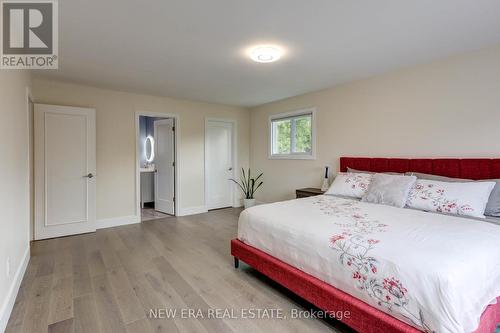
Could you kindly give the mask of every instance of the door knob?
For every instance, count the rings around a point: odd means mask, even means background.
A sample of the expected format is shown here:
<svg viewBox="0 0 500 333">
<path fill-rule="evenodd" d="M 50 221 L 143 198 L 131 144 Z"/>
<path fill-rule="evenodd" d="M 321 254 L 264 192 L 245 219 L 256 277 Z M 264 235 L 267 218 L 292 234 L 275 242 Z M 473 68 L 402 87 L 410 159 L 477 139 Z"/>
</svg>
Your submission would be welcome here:
<svg viewBox="0 0 500 333">
<path fill-rule="evenodd" d="M 233 169 L 231 166 L 228 170 L 228 171 L 232 171 Z"/>
<path fill-rule="evenodd" d="M 94 177 L 95 176 L 91 173 L 87 174 L 89 175 L 83 176 L 90 179 Z"/>
</svg>

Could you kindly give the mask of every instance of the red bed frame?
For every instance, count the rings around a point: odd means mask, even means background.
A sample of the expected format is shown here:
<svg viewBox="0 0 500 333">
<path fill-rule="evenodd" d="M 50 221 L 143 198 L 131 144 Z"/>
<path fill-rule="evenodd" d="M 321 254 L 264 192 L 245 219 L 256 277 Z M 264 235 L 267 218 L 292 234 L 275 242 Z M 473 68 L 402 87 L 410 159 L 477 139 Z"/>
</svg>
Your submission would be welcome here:
<svg viewBox="0 0 500 333">
<path fill-rule="evenodd" d="M 416 333 L 420 331 L 405 323 L 334 287 L 251 246 L 245 244 L 237 239 L 232 239 L 231 244 L 231 254 L 235 260 L 236 269 L 240 259 L 255 269 L 321 309 L 335 313 L 339 311 L 349 311 L 350 315 L 343 318 L 342 322 L 361 333 Z M 348 167 L 359 170 L 378 172 L 419 172 L 457 178 L 478 179 L 487 179 L 500 178 L 500 159 L 405 159 L 340 157 L 340 171 L 345 172 Z M 473 333 L 493 333 L 500 320 L 500 297 L 497 297 L 497 304 L 488 306 L 481 317 L 480 327 Z"/>
</svg>

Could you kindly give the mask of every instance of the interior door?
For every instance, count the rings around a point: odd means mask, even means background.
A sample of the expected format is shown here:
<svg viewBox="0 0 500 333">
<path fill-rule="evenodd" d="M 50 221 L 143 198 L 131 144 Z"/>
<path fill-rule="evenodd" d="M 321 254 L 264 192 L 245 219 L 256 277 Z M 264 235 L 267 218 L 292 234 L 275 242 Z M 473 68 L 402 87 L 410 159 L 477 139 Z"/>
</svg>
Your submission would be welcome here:
<svg viewBox="0 0 500 333">
<path fill-rule="evenodd" d="M 164 119 L 162 120 L 155 120 L 154 125 L 155 151 L 155 159 L 154 161 L 156 169 L 155 178 L 155 210 L 168 214 L 175 215 L 175 203 L 174 199 L 175 193 L 175 158 L 174 125 L 174 119 Z"/>
<path fill-rule="evenodd" d="M 35 182 L 35 240 L 95 231 L 96 211 L 96 144 L 95 109 L 35 104 L 34 114 Z"/>
<path fill-rule="evenodd" d="M 207 209 L 214 209 L 233 206 L 233 187 L 229 179 L 233 177 L 233 123 L 229 122 L 213 120 L 209 120 L 206 124 L 206 134 L 205 167 L 206 199 Z"/>
</svg>

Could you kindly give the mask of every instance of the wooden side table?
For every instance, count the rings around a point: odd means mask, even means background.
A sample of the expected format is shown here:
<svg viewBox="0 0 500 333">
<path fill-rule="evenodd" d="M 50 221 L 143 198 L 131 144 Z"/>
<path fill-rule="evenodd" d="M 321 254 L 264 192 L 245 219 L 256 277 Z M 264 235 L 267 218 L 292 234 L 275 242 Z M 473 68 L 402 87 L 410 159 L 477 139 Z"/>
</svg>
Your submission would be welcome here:
<svg viewBox="0 0 500 333">
<path fill-rule="evenodd" d="M 325 192 L 318 188 L 304 188 L 300 189 L 297 189 L 296 192 L 296 198 L 303 198 L 313 196 L 321 195 L 325 193 Z"/>
</svg>

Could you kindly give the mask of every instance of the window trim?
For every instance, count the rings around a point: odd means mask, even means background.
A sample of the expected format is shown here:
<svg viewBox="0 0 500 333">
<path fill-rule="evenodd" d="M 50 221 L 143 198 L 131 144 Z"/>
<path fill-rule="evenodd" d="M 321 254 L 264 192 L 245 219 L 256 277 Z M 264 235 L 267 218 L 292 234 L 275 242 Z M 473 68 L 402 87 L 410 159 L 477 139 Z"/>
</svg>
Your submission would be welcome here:
<svg viewBox="0 0 500 333">
<path fill-rule="evenodd" d="M 268 158 L 271 159 L 299 160 L 316 160 L 316 108 L 312 107 L 313 108 L 308 108 L 282 113 L 270 115 L 268 121 Z M 311 114 L 311 153 L 301 153 L 279 154 L 273 154 L 274 135 L 273 130 L 273 121 L 283 119 L 305 115 L 309 115 L 307 114 Z M 293 136 L 294 129 L 292 125 L 291 132 L 291 139 L 294 140 L 294 134 Z"/>
</svg>

